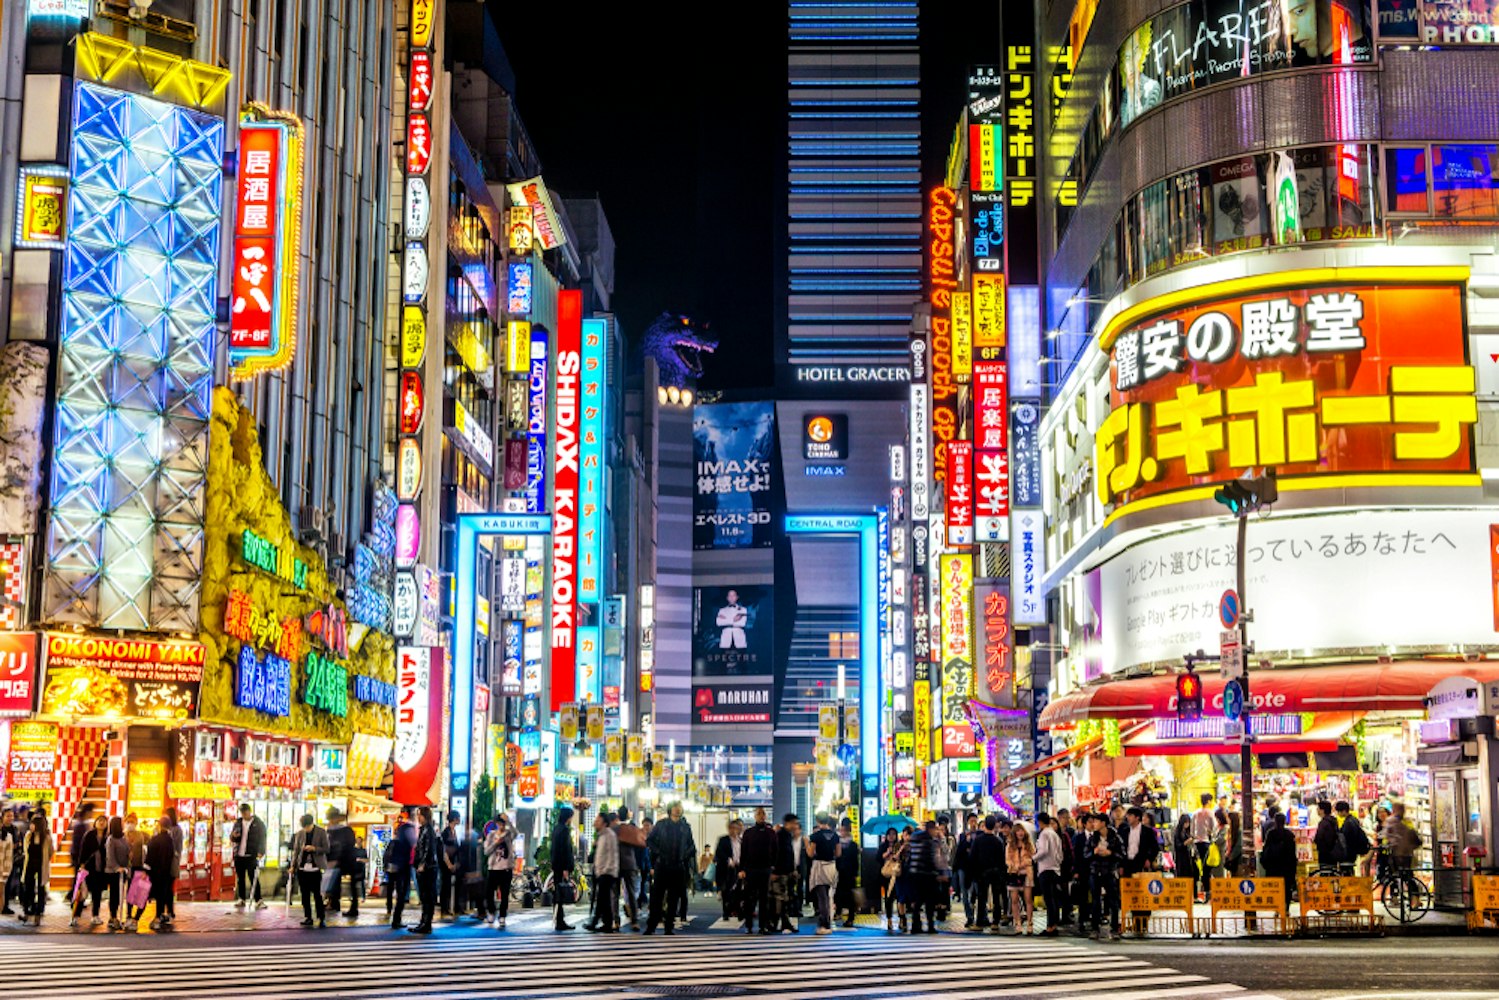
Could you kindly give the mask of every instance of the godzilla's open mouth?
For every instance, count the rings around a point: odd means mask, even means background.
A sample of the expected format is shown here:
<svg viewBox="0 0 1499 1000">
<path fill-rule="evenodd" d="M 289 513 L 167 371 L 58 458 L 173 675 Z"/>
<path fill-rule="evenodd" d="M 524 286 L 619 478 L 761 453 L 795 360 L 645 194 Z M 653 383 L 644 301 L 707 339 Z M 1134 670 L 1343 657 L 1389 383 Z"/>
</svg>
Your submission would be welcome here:
<svg viewBox="0 0 1499 1000">
<path fill-rule="evenodd" d="M 672 349 L 683 366 L 692 377 L 700 377 L 703 373 L 703 366 L 702 355 L 715 352 L 715 346 L 710 344 L 683 342 L 674 344 Z"/>
</svg>

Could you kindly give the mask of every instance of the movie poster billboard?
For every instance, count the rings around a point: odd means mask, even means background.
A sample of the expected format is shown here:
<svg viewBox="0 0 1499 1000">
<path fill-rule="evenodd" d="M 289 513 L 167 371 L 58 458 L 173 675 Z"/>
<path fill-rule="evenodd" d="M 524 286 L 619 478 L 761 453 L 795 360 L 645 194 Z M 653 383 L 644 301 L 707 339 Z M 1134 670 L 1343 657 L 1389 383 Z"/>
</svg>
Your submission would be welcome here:
<svg viewBox="0 0 1499 1000">
<path fill-rule="evenodd" d="M 773 674 L 772 650 L 774 641 L 773 610 L 773 591 L 770 586 L 748 585 L 735 587 L 706 587 L 694 589 L 693 619 L 694 627 L 693 673 L 695 677 L 727 677 Z"/>
<path fill-rule="evenodd" d="M 715 404 L 698 406 L 694 410 L 694 550 L 769 547 L 772 543 L 771 485 L 775 427 L 773 402 Z"/>
</svg>

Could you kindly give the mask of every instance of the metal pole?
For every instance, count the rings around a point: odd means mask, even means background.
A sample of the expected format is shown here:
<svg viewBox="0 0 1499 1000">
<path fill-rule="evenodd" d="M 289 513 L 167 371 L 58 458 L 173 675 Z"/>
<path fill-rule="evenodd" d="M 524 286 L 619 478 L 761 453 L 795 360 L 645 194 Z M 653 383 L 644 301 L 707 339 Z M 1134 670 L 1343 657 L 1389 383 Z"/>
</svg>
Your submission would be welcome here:
<svg viewBox="0 0 1499 1000">
<path fill-rule="evenodd" d="M 1247 574 L 1245 562 L 1248 513 L 1247 509 L 1238 515 L 1236 563 L 1237 583 L 1240 611 L 1238 626 L 1243 670 L 1240 682 L 1243 693 L 1243 706 L 1242 719 L 1244 730 L 1241 745 L 1241 859 L 1239 875 L 1246 877 L 1253 876 L 1256 870 L 1254 851 L 1254 825 L 1252 779 L 1253 768 L 1251 739 L 1252 729 L 1252 701 L 1250 695 L 1249 669 L 1250 657 L 1247 637 L 1248 607 L 1245 591 Z"/>
</svg>

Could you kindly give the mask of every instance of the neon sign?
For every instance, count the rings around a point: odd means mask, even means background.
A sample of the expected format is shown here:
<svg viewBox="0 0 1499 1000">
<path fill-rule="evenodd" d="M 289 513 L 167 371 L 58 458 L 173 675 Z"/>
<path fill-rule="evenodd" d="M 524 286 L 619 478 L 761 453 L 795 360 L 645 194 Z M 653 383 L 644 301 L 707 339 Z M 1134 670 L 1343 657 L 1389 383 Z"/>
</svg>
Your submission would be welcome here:
<svg viewBox="0 0 1499 1000">
<path fill-rule="evenodd" d="M 303 125 L 298 117 L 252 104 L 241 115 L 229 342 L 231 378 L 243 380 L 288 366 L 294 355 L 299 286 L 303 165 Z"/>
</svg>

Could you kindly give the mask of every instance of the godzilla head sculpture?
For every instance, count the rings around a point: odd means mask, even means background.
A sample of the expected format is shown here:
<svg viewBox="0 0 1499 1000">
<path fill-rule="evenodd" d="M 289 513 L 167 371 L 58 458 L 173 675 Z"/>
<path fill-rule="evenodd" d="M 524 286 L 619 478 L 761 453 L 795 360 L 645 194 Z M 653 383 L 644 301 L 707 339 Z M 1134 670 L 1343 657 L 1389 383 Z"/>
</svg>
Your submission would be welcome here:
<svg viewBox="0 0 1499 1000">
<path fill-rule="evenodd" d="M 647 328 L 642 341 L 642 352 L 645 357 L 656 359 L 660 370 L 660 381 L 662 386 L 682 388 L 703 375 L 703 355 L 715 353 L 719 341 L 707 324 L 697 324 L 690 316 L 664 311 Z"/>
</svg>

